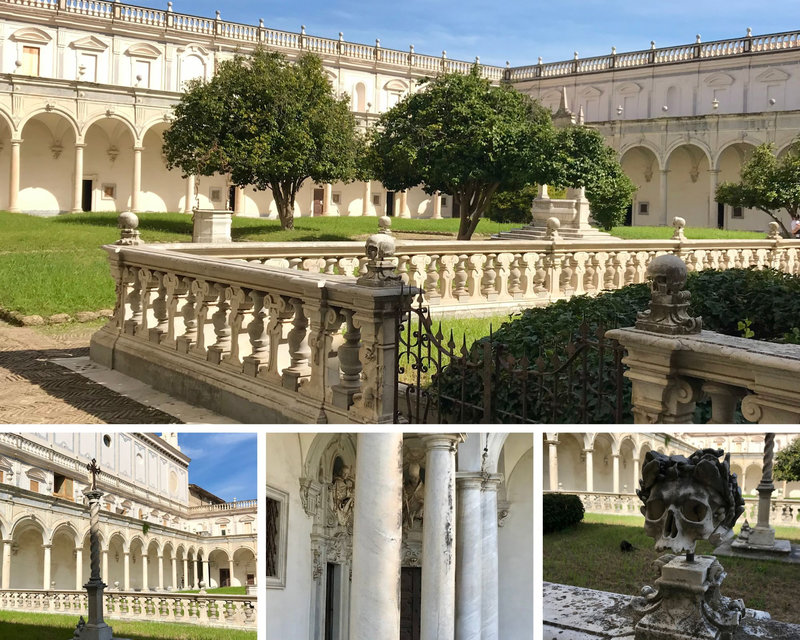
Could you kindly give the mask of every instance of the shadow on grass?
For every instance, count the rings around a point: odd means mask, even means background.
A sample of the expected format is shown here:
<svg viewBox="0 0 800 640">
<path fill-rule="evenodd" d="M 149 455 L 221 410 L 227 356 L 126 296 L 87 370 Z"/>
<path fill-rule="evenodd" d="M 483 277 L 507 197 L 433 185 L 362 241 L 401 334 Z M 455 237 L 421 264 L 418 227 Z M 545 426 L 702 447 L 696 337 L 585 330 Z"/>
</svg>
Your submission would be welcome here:
<svg viewBox="0 0 800 640">
<path fill-rule="evenodd" d="M 138 214 L 140 222 L 139 228 L 141 232 L 146 230 L 157 231 L 179 234 L 192 234 L 192 222 L 191 217 L 187 215 L 185 219 L 170 219 L 159 217 L 158 215 Z M 114 212 L 96 213 L 79 214 L 72 216 L 62 216 L 54 219 L 54 223 L 58 224 L 91 226 L 98 227 L 111 227 L 116 228 L 118 223 L 118 213 Z"/>
<path fill-rule="evenodd" d="M 14 622 L 0 622 L 0 638 L 6 638 L 16 640 L 64 640 L 69 631 L 65 631 L 64 626 L 58 626 L 26 624 Z M 154 636 L 150 635 L 144 635 L 133 633 L 125 633 L 126 640 L 153 640 Z M 76 614 L 76 625 L 78 616 Z M 111 622 L 113 627 L 113 621 L 108 621 Z"/>
</svg>

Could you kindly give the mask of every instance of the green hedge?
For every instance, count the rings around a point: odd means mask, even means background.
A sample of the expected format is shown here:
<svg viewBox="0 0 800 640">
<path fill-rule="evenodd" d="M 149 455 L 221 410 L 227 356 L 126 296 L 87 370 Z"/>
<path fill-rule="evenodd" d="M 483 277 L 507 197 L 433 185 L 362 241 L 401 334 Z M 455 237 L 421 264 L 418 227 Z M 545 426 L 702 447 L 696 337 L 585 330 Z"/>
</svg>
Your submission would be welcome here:
<svg viewBox="0 0 800 640">
<path fill-rule="evenodd" d="M 746 331 L 739 323 L 746 324 L 754 339 L 787 342 L 800 342 L 800 276 L 786 274 L 772 269 L 757 270 L 751 269 L 710 270 L 690 274 L 686 285 L 692 295 L 690 313 L 703 318 L 703 329 L 741 337 Z M 633 326 L 638 312 L 647 309 L 650 297 L 648 284 L 636 284 L 593 297 L 581 296 L 557 302 L 545 307 L 526 310 L 501 326 L 492 336 L 493 345 L 502 344 L 504 351 L 518 358 L 526 357 L 532 364 L 542 355 L 548 362 L 555 357 L 564 357 L 564 344 L 579 338 L 581 325 L 585 321 L 592 336 L 600 329 Z M 543 403 L 534 400 L 531 387 L 525 401 L 528 412 L 536 421 L 569 423 L 576 421 L 582 385 L 579 375 L 565 380 L 557 398 Z M 470 366 L 465 373 L 456 361 L 433 380 L 443 397 L 460 398 L 463 390 L 467 402 L 480 407 L 482 403 L 482 386 L 478 370 Z M 611 382 L 614 371 L 613 363 L 608 357 L 603 365 L 594 355 L 589 368 L 589 381 L 595 387 L 602 384 L 604 403 L 592 407 L 592 423 L 612 423 L 613 408 L 607 404 L 613 393 Z M 507 411 L 520 413 L 523 402 L 521 388 L 506 371 L 501 371 L 493 395 L 495 405 Z M 623 422 L 632 422 L 630 411 L 630 382 L 625 378 L 623 395 Z M 472 344 L 470 360 L 476 363 L 482 362 L 483 343 L 489 340 L 488 335 Z M 466 422 L 481 420 L 481 409 L 471 409 L 462 416 L 453 412 L 454 419 Z M 455 404 L 442 398 L 443 410 L 455 412 Z M 697 419 L 701 419 L 708 410 L 707 403 L 698 405 Z M 552 416 L 554 405 L 560 415 L 554 420 Z"/>
<path fill-rule="evenodd" d="M 543 525 L 545 534 L 559 531 L 576 524 L 583 520 L 584 514 L 584 508 L 582 503 L 578 496 L 570 494 L 548 493 L 543 494 Z"/>
</svg>

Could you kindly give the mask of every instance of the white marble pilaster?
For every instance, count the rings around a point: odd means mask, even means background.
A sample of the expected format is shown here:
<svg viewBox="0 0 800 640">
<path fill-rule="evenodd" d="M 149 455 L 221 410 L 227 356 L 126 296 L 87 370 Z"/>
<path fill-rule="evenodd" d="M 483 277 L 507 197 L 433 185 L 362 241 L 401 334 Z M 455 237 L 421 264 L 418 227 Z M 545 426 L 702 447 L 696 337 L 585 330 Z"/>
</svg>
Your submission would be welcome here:
<svg viewBox="0 0 800 640">
<path fill-rule="evenodd" d="M 10 589 L 10 576 L 12 539 L 3 540 L 3 555 L 2 578 L 0 584 L 0 588 L 5 590 Z"/>
<path fill-rule="evenodd" d="M 332 193 L 332 184 L 326 182 L 323 186 L 322 216 L 327 216 L 332 215 L 331 209 Z"/>
<path fill-rule="evenodd" d="M 594 491 L 593 484 L 593 449 L 585 449 L 586 463 L 586 489 L 589 493 Z"/>
<path fill-rule="evenodd" d="M 433 208 L 432 219 L 442 219 L 441 210 L 441 193 L 437 191 L 432 195 L 433 203 Z"/>
<path fill-rule="evenodd" d="M 482 525 L 483 538 L 482 545 L 483 563 L 482 574 L 483 582 L 481 616 L 482 630 L 482 640 L 499 640 L 499 623 L 498 614 L 499 606 L 498 539 L 497 492 L 502 476 L 494 473 L 484 483 L 482 494 Z"/>
<path fill-rule="evenodd" d="M 229 586 L 233 586 L 234 572 L 234 562 L 232 558 L 228 560 L 229 570 Z"/>
<path fill-rule="evenodd" d="M 478 472 L 460 472 L 456 476 L 457 494 L 457 520 L 456 557 L 457 562 L 456 583 L 455 640 L 481 640 L 482 576 L 482 543 L 483 537 L 481 507 L 481 492 L 484 476 Z"/>
<path fill-rule="evenodd" d="M 141 175 L 142 163 L 142 155 L 143 147 L 139 146 L 134 146 L 133 150 L 134 154 L 133 159 L 133 179 L 131 201 L 131 211 L 137 214 L 140 210 Z"/>
<path fill-rule="evenodd" d="M 43 569 L 43 589 L 48 590 L 51 588 L 51 551 L 52 545 L 46 544 L 48 545 L 43 545 L 44 554 Z"/>
<path fill-rule="evenodd" d="M 210 588 L 210 564 L 208 560 L 202 561 L 203 579 L 205 583 L 207 589 Z"/>
<path fill-rule="evenodd" d="M 108 549 L 102 549 L 102 577 L 105 581 L 109 579 L 108 562 Z"/>
<path fill-rule="evenodd" d="M 186 190 L 185 194 L 184 213 L 191 213 L 193 208 L 195 205 L 195 191 L 196 177 L 193 175 L 189 175 L 185 180 Z"/>
<path fill-rule="evenodd" d="M 548 451 L 549 455 L 549 469 L 550 491 L 558 491 L 558 469 L 557 440 L 548 440 L 547 443 L 549 447 Z"/>
<path fill-rule="evenodd" d="M 453 612 L 455 608 L 456 544 L 455 510 L 456 506 L 455 483 L 455 458 L 456 444 L 461 437 L 457 434 L 437 434 L 421 436 L 426 448 L 425 514 L 423 521 L 423 547 L 420 639 L 425 640 L 453 640 L 455 632 Z"/>
<path fill-rule="evenodd" d="M 353 550 L 353 566 L 350 607 L 350 640 L 396 639 L 400 635 L 400 612 L 399 589 L 401 564 L 402 514 L 402 433 L 358 433 L 355 483 Z"/>
<path fill-rule="evenodd" d="M 123 555 L 124 555 L 124 564 L 123 571 L 124 569 L 123 582 L 123 587 L 126 591 L 130 590 L 130 553 L 126 550 Z"/>
<path fill-rule="evenodd" d="M 158 557 L 158 590 L 163 592 L 164 586 L 164 574 L 163 555 L 159 554 Z"/>
<path fill-rule="evenodd" d="M 659 214 L 660 218 L 660 224 L 664 225 L 668 224 L 667 216 L 668 216 L 667 210 L 668 204 L 668 170 L 660 170 L 660 210 Z M 636 219 L 635 224 L 641 223 Z M 652 224 L 659 224 L 655 220 Z"/>
<path fill-rule="evenodd" d="M 18 201 L 20 185 L 20 150 L 22 139 L 13 139 L 10 141 L 11 147 L 10 174 L 9 181 L 9 201 L 8 208 L 10 212 L 19 212 L 19 205 Z"/>
<path fill-rule="evenodd" d="M 76 548 L 75 553 L 76 570 L 75 577 L 75 590 L 81 590 L 83 586 L 82 582 L 83 564 L 83 548 Z"/>
<path fill-rule="evenodd" d="M 149 560 L 147 555 L 144 551 L 142 554 L 142 590 L 146 592 L 149 588 L 148 575 L 148 566 Z"/>
<path fill-rule="evenodd" d="M 176 584 L 176 587 L 188 588 L 190 584 L 189 581 L 188 562 L 188 558 L 184 557 L 183 560 L 183 575 L 182 577 L 183 581 L 183 585 Z"/>
<path fill-rule="evenodd" d="M 398 217 L 406 218 L 410 218 L 410 212 L 408 207 L 407 198 L 408 190 L 404 190 L 399 193 L 399 204 Z"/>
<path fill-rule="evenodd" d="M 613 492 L 617 494 L 620 492 L 620 454 L 612 454 L 613 470 Z"/>
<path fill-rule="evenodd" d="M 376 212 L 372 204 L 371 199 L 371 181 L 365 180 L 363 189 L 362 216 L 375 216 Z"/>
<path fill-rule="evenodd" d="M 174 591 L 178 589 L 177 572 L 177 560 L 174 556 L 170 558 L 171 568 L 171 587 Z"/>
<path fill-rule="evenodd" d="M 84 155 L 84 149 L 86 145 L 78 142 L 75 146 L 75 163 L 73 190 L 73 194 L 72 213 L 82 212 L 82 197 L 83 177 Z"/>
</svg>

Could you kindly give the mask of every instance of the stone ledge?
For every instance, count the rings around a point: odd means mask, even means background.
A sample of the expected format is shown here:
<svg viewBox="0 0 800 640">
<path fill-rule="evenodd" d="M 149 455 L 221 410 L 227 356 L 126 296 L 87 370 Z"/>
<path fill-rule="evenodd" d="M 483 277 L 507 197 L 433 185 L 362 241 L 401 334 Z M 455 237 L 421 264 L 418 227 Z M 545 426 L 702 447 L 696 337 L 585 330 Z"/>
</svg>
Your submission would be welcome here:
<svg viewBox="0 0 800 640">
<path fill-rule="evenodd" d="M 77 312 L 72 315 L 64 313 L 47 316 L 42 316 L 37 314 L 25 315 L 20 312 L 6 309 L 0 307 L 0 319 L 17 326 L 38 326 L 58 324 L 63 324 L 72 322 L 83 323 L 92 321 L 103 318 L 108 319 L 113 316 L 113 311 L 109 309 L 97 311 L 87 311 Z"/>
</svg>

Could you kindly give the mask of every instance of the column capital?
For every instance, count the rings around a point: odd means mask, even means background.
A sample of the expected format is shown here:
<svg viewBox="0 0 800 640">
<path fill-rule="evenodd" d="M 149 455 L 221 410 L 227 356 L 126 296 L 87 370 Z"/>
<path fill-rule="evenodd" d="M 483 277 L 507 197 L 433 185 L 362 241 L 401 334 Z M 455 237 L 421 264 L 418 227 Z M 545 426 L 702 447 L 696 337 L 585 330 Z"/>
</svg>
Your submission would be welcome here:
<svg viewBox="0 0 800 640">
<path fill-rule="evenodd" d="M 478 490 L 482 488 L 484 480 L 484 475 L 479 472 L 456 472 L 456 482 L 457 488 L 474 489 Z"/>
<path fill-rule="evenodd" d="M 483 477 L 483 490 L 488 491 L 497 492 L 500 484 L 503 480 L 503 474 L 488 474 Z"/>
<path fill-rule="evenodd" d="M 454 449 L 456 444 L 463 441 L 463 434 L 456 433 L 454 434 L 426 434 L 421 436 L 421 439 L 426 446 L 426 450 L 437 449 Z"/>
<path fill-rule="evenodd" d="M 52 548 L 52 544 L 44 544 L 43 543 L 42 548 L 46 550 L 50 550 Z"/>
<path fill-rule="evenodd" d="M 23 141 L 23 139 L 21 138 L 12 138 L 11 137 L 10 142 L 12 145 L 20 145 Z"/>
<path fill-rule="evenodd" d="M 84 142 L 76 142 L 74 145 L 75 149 L 83 149 L 88 145 Z"/>
<path fill-rule="evenodd" d="M 136 152 L 140 152 L 144 150 L 144 147 L 140 145 L 134 145 L 133 147 L 133 151 Z"/>
<path fill-rule="evenodd" d="M 593 453 L 594 450 L 593 447 L 588 447 L 584 449 L 583 448 L 584 453 Z"/>
</svg>

